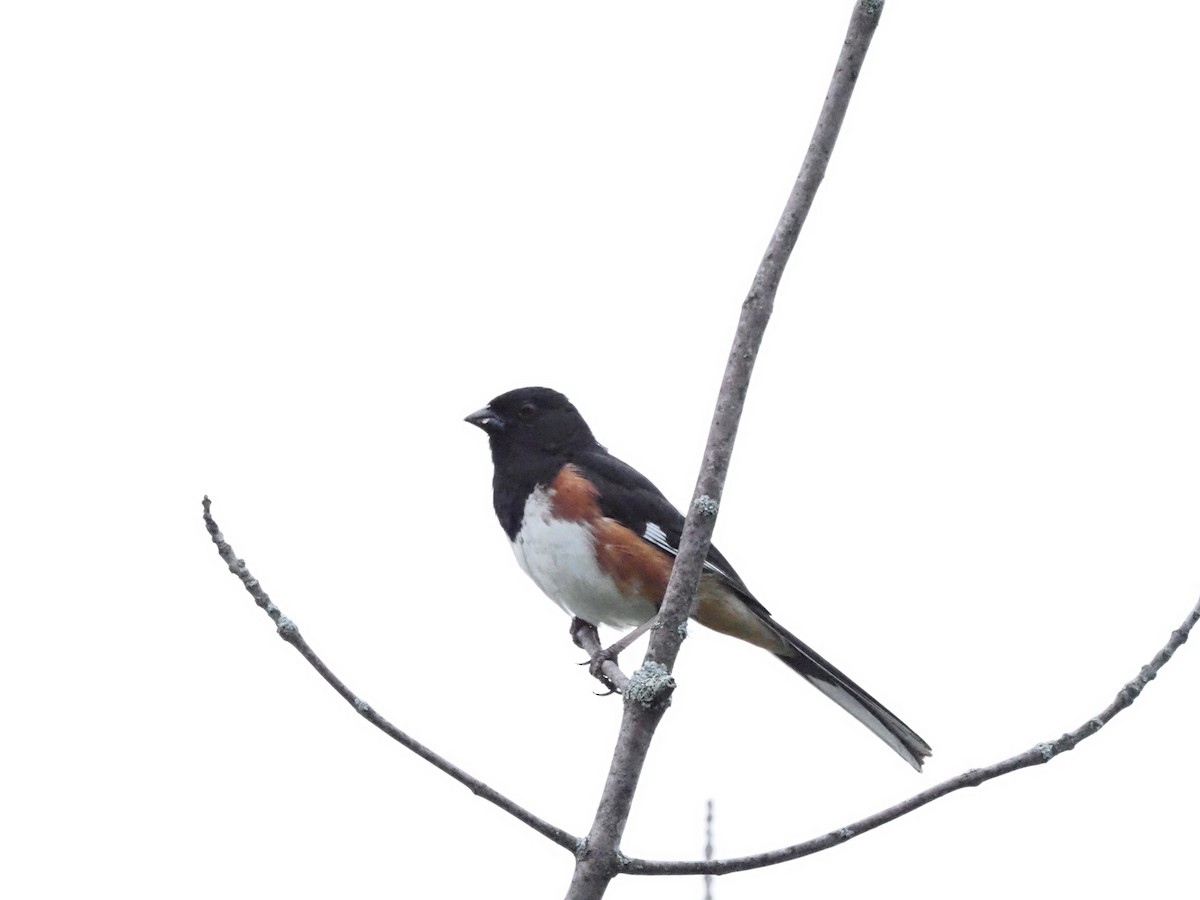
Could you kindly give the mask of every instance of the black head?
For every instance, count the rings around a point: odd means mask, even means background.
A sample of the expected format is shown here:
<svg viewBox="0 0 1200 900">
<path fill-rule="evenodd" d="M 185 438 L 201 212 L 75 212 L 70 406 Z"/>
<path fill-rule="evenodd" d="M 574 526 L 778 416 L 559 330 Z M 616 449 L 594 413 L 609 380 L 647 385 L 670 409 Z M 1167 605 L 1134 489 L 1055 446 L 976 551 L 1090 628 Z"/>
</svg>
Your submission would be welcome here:
<svg viewBox="0 0 1200 900">
<path fill-rule="evenodd" d="M 495 398 L 485 407 L 464 418 L 488 433 L 494 458 L 498 453 L 535 451 L 560 456 L 596 446 L 596 442 L 589 428 L 577 410 L 563 394 L 545 387 L 526 387 L 510 391 Z"/>
</svg>

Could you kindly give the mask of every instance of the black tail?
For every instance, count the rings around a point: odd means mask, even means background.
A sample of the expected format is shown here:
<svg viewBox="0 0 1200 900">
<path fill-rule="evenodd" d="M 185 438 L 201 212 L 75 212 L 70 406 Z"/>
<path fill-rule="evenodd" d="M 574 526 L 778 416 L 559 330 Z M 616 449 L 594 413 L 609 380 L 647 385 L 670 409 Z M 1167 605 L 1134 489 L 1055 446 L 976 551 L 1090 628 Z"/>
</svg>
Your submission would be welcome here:
<svg viewBox="0 0 1200 900">
<path fill-rule="evenodd" d="M 770 625 L 791 645 L 792 655 L 777 654 L 781 660 L 868 728 L 918 771 L 921 771 L 924 759 L 933 753 L 930 746 L 906 724 L 839 670 L 800 640 L 771 620 Z"/>
</svg>

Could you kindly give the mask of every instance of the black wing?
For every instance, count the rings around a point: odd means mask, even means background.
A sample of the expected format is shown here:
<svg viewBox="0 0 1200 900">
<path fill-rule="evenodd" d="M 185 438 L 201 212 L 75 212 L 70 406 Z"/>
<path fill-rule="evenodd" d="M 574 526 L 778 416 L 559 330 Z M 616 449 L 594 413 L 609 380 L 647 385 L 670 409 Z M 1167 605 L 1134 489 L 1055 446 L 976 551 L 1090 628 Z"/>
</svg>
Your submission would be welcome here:
<svg viewBox="0 0 1200 900">
<path fill-rule="evenodd" d="M 677 555 L 685 518 L 652 482 L 635 469 L 601 448 L 577 455 L 573 462 L 582 468 L 587 476 L 599 489 L 600 510 L 604 516 L 614 519 L 637 533 L 643 539 L 673 556 Z M 714 545 L 710 545 L 705 563 L 705 570 L 719 578 L 737 592 L 748 605 L 765 615 L 770 614 L 751 593 L 732 566 Z"/>
</svg>

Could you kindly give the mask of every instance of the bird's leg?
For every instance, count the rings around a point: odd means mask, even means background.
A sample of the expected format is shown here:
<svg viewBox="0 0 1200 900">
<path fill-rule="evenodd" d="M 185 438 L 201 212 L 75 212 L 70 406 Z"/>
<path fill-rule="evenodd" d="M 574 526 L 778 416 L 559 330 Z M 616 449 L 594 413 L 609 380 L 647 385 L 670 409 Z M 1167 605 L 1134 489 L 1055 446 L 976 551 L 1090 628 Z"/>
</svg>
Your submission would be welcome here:
<svg viewBox="0 0 1200 900">
<path fill-rule="evenodd" d="M 599 696 L 606 696 L 620 691 L 610 678 L 603 673 L 600 668 L 605 660 L 601 646 L 596 626 L 578 617 L 572 617 L 569 632 L 575 645 L 588 652 L 589 659 L 585 663 L 589 665 L 589 673 L 600 681 L 607 689 L 606 693 Z"/>
<path fill-rule="evenodd" d="M 592 655 L 594 648 L 599 648 L 600 644 L 597 627 L 576 616 L 571 621 L 569 632 L 575 645 Z"/>
<path fill-rule="evenodd" d="M 642 635 L 652 628 L 657 620 L 657 615 L 644 622 L 603 650 L 593 658 L 593 665 L 597 664 L 597 658 L 601 661 L 608 659 L 616 661 L 618 656 Z"/>
</svg>

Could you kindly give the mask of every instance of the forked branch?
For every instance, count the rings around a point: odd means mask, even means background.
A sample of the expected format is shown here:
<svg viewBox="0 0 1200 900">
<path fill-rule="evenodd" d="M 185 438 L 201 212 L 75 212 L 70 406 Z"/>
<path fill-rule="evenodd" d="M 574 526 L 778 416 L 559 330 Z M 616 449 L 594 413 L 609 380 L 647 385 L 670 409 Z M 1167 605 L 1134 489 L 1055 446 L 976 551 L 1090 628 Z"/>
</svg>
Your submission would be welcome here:
<svg viewBox="0 0 1200 900">
<path fill-rule="evenodd" d="M 584 851 L 579 854 L 567 900 L 596 900 L 603 895 L 610 880 L 627 865 L 619 848 L 646 754 L 669 697 L 670 675 L 683 639 L 685 624 L 707 554 L 750 379 L 783 272 L 822 181 L 883 6 L 883 0 L 858 0 L 807 152 L 780 219 L 772 235 L 743 305 L 714 411 L 698 480 L 689 509 L 673 569 L 641 669 L 634 673 L 635 681 L 641 673 L 668 688 L 659 696 L 633 703 L 627 693 L 621 726 L 606 782 Z"/>
<path fill-rule="evenodd" d="M 346 687 L 312 651 L 292 621 L 283 616 L 224 539 L 211 515 L 208 497 L 204 498 L 204 519 L 218 551 L 257 602 L 275 622 L 279 635 L 294 647 L 357 712 L 381 730 L 473 791 L 576 855 L 576 867 L 567 898 L 586 900 L 602 897 L 611 879 L 619 874 L 664 875 L 726 874 L 796 859 L 842 843 L 964 787 L 973 787 L 1007 773 L 1048 762 L 1092 735 L 1133 702 L 1186 638 L 1200 616 L 1200 602 L 1141 673 L 1121 690 L 1109 706 L 1075 730 L 994 765 L 968 771 L 878 813 L 814 839 L 758 855 L 731 859 L 670 862 L 624 857 L 619 846 L 645 756 L 673 686 L 670 675 L 683 635 L 683 628 L 709 543 L 750 378 L 784 268 L 822 180 L 884 0 L 856 0 L 850 26 L 810 145 L 798 177 L 745 300 L 714 413 L 703 461 L 672 576 L 642 667 L 627 679 L 611 661 L 598 661 L 595 668 L 625 694 L 624 714 L 607 782 L 589 835 L 583 840 L 535 816 L 399 730 Z M 576 637 L 594 657 L 600 645 L 595 635 L 580 631 Z"/>
<path fill-rule="evenodd" d="M 1023 753 L 983 768 L 971 769 L 895 805 L 835 831 L 787 847 L 750 856 L 726 859 L 686 861 L 661 861 L 627 857 L 620 860 L 617 873 L 637 875 L 719 875 L 759 868 L 803 857 L 836 846 L 962 788 L 975 786 L 1020 769 L 1045 764 L 1099 731 L 1120 712 L 1131 705 L 1185 641 L 1200 617 L 1200 600 L 1134 680 L 1125 685 L 1106 708 L 1069 733 L 1037 745 Z M 295 624 L 282 613 L 223 536 L 211 514 L 209 497 L 203 499 L 205 525 L 220 555 L 260 607 L 272 618 L 281 637 L 295 648 L 364 719 L 471 790 L 577 856 L 586 846 L 579 838 L 543 820 L 459 768 L 394 726 L 350 690 L 321 660 L 303 638 Z"/>
</svg>

